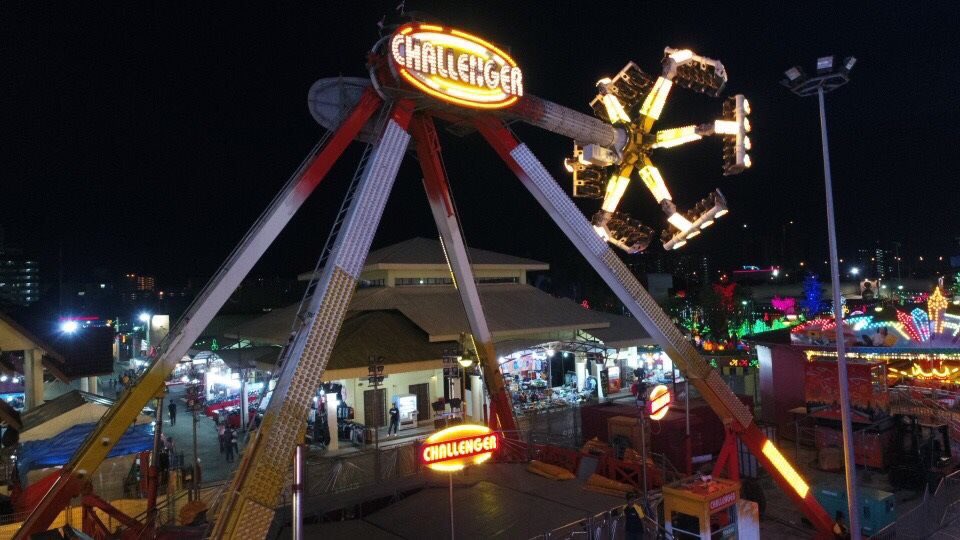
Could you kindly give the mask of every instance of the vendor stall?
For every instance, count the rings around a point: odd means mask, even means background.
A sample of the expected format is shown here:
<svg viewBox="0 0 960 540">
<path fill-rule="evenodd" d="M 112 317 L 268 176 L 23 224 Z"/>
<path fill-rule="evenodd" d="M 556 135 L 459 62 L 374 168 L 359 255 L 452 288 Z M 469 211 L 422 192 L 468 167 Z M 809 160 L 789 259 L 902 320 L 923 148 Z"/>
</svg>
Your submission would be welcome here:
<svg viewBox="0 0 960 540">
<path fill-rule="evenodd" d="M 677 482 L 663 487 L 665 528 L 677 540 L 704 539 L 719 539 L 738 538 L 738 520 L 737 503 L 739 499 L 740 482 L 720 478 L 704 480 L 695 478 Z"/>
</svg>

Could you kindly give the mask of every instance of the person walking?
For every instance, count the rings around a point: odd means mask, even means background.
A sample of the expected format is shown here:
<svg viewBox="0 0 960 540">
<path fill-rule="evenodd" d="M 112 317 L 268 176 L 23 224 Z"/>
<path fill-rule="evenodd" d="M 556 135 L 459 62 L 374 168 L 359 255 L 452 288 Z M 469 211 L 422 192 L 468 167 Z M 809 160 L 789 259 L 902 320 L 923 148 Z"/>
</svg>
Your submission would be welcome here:
<svg viewBox="0 0 960 540">
<path fill-rule="evenodd" d="M 390 421 L 388 429 L 388 436 L 396 436 L 398 430 L 399 424 L 399 410 L 396 404 L 394 403 L 389 410 L 389 419 Z"/>
<path fill-rule="evenodd" d="M 238 441 L 238 437 L 237 430 L 231 430 L 230 439 L 228 443 L 231 447 L 234 454 L 238 456 L 239 454 Z"/>
<path fill-rule="evenodd" d="M 168 408 L 170 423 L 171 426 L 175 425 L 176 422 L 177 406 L 174 400 L 172 398 L 168 404 Z"/>
<path fill-rule="evenodd" d="M 226 456 L 226 461 L 229 463 L 233 462 L 234 458 L 234 447 L 232 443 L 233 437 L 234 437 L 233 430 L 227 427 L 224 434 L 224 449 Z"/>
<path fill-rule="evenodd" d="M 224 423 L 219 423 L 217 426 L 220 451 L 221 454 L 225 453 L 226 449 L 226 442 L 225 435 L 226 427 Z"/>
</svg>

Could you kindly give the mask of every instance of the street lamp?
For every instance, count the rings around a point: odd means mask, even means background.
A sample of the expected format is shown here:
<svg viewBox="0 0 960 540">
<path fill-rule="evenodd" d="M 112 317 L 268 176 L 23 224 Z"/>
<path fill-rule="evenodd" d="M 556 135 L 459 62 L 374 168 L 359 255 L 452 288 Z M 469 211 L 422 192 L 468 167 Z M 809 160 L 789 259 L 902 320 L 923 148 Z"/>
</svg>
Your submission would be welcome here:
<svg viewBox="0 0 960 540">
<path fill-rule="evenodd" d="M 138 320 L 144 323 L 144 341 L 147 346 L 149 352 L 149 337 L 151 316 L 149 313 L 143 312 L 138 315 Z"/>
<path fill-rule="evenodd" d="M 458 357 L 458 362 L 462 368 L 463 375 L 461 376 L 462 385 L 460 397 L 461 397 L 461 414 L 466 421 L 464 412 L 466 409 L 466 395 L 465 393 L 467 386 L 466 378 L 467 370 L 474 365 L 474 356 L 472 352 L 468 351 L 464 351 L 463 355 Z"/>
<path fill-rule="evenodd" d="M 65 320 L 60 326 L 61 332 L 68 334 L 73 334 L 79 329 L 79 325 L 77 321 L 73 320 Z"/>
<path fill-rule="evenodd" d="M 826 123 L 824 94 L 849 82 L 849 73 L 857 60 L 853 57 L 846 57 L 842 63 L 838 63 L 838 57 L 832 55 L 817 58 L 817 76 L 807 76 L 801 68 L 795 66 L 785 71 L 786 78 L 780 82 L 797 95 L 802 97 L 818 95 L 822 145 L 828 227 L 829 250 L 834 312 L 837 328 L 838 377 L 839 381 L 842 432 L 844 444 L 845 476 L 848 506 L 849 531 L 853 540 L 861 537 L 852 433 L 850 402 L 843 334 L 841 300 L 833 198 Z"/>
</svg>

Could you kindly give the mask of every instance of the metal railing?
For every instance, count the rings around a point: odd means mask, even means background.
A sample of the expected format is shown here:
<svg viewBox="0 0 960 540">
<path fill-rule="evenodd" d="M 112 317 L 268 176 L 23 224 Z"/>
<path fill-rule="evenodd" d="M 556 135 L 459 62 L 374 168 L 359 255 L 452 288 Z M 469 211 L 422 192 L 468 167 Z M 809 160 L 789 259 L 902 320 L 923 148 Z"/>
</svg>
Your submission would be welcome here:
<svg viewBox="0 0 960 540">
<path fill-rule="evenodd" d="M 924 492 L 922 501 L 914 508 L 898 518 L 892 531 L 887 527 L 872 538 L 890 538 L 894 537 L 902 539 L 919 539 L 928 538 L 941 529 L 960 518 L 960 470 L 945 477 L 935 486 L 929 486 Z"/>
</svg>

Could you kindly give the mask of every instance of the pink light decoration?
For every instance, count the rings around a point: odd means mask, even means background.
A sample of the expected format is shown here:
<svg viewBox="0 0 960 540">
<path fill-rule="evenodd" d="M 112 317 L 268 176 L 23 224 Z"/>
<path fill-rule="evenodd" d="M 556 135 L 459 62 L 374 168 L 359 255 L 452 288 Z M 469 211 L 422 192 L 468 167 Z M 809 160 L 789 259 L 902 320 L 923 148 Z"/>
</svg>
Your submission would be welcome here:
<svg viewBox="0 0 960 540">
<path fill-rule="evenodd" d="M 785 314 L 796 314 L 796 299 L 791 297 L 781 298 L 775 295 L 771 300 L 771 304 L 773 308 L 783 312 Z"/>
</svg>

